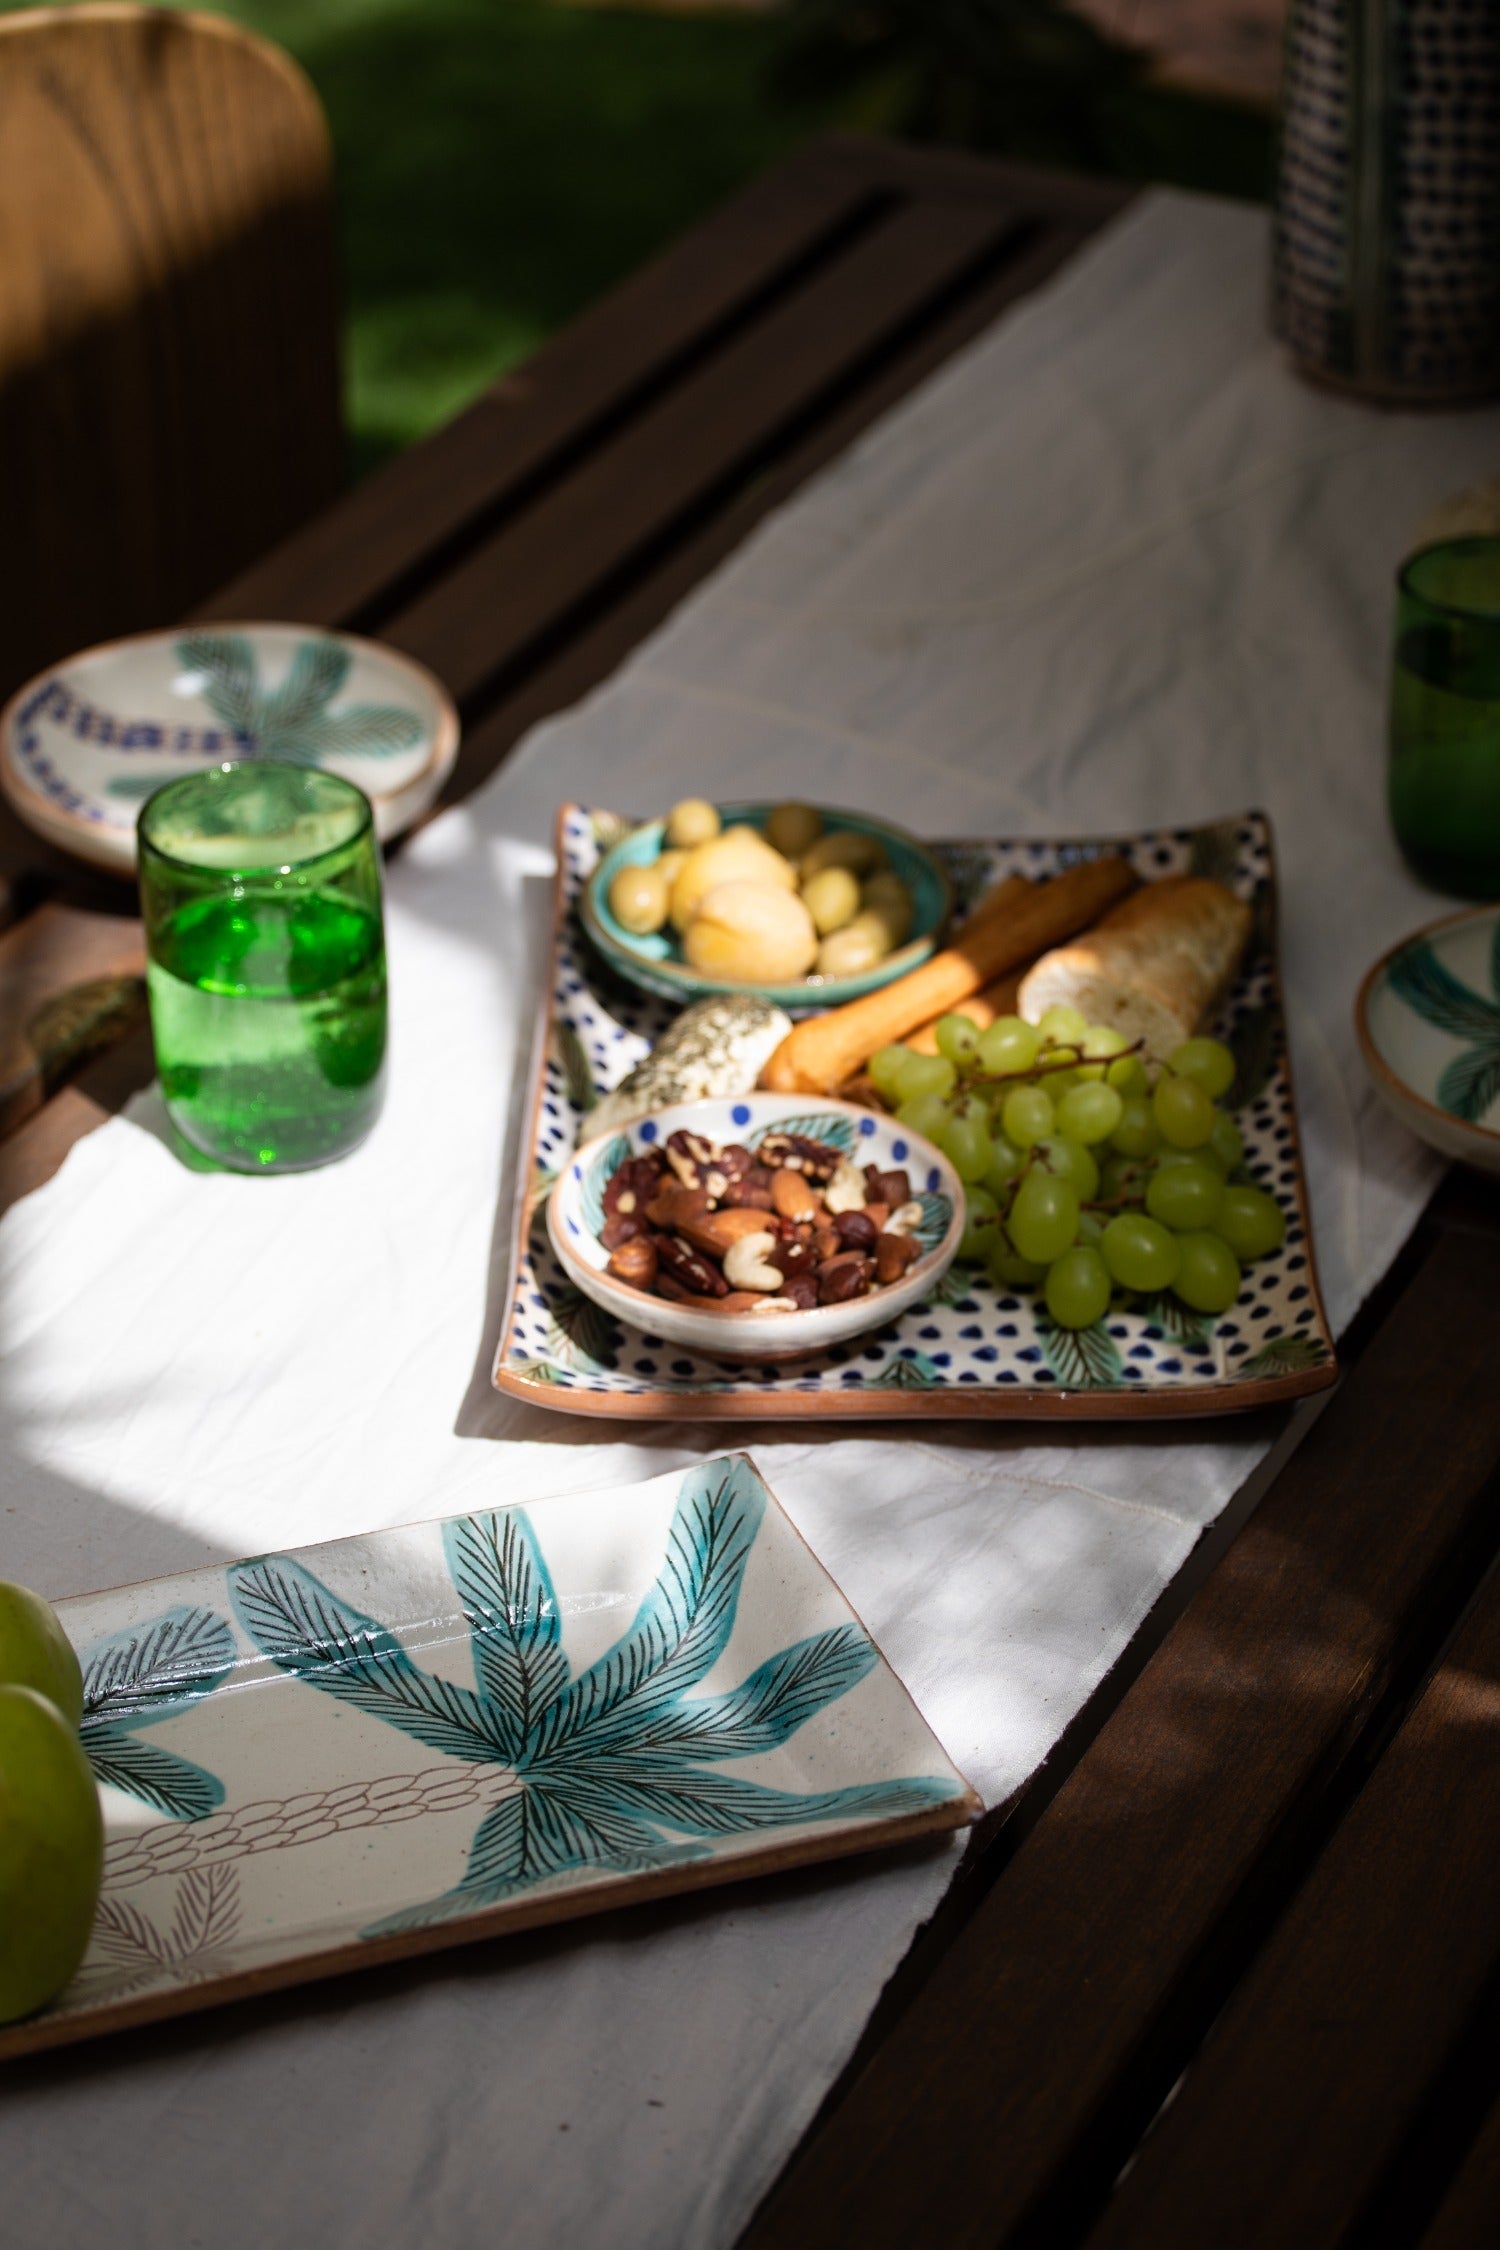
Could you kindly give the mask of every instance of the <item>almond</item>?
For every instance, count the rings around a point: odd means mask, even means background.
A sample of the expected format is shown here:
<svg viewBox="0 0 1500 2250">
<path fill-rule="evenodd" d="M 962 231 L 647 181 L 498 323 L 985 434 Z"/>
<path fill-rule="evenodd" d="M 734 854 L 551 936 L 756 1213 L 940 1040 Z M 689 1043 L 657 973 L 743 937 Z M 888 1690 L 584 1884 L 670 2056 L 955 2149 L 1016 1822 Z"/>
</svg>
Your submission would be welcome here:
<svg viewBox="0 0 1500 2250">
<path fill-rule="evenodd" d="M 772 1175 L 771 1190 L 773 1206 L 781 1216 L 795 1220 L 811 1220 L 821 1209 L 820 1201 L 801 1171 L 779 1168 Z"/>
<path fill-rule="evenodd" d="M 766 1231 L 766 1213 L 752 1208 L 734 1207 L 708 1213 L 679 1221 L 680 1231 L 694 1247 L 711 1255 L 720 1256 L 736 1241 L 747 1235 Z"/>
</svg>

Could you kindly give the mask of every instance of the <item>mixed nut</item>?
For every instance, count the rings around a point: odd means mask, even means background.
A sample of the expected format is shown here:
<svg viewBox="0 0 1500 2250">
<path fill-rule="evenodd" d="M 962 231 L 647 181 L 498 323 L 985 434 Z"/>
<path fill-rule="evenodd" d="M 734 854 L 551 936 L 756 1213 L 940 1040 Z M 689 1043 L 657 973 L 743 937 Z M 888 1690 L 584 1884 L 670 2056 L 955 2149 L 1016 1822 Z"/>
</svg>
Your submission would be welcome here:
<svg viewBox="0 0 1500 2250">
<path fill-rule="evenodd" d="M 923 1215 L 905 1170 L 859 1166 L 834 1146 L 797 1134 L 769 1131 L 754 1150 L 736 1143 L 718 1147 L 703 1136 L 679 1129 L 664 1144 L 624 1160 L 604 1188 L 601 1245 L 609 1252 L 608 1273 L 626 1286 L 698 1309 L 726 1313 L 805 1310 L 848 1301 L 897 1282 L 922 1253 L 916 1231 Z"/>
</svg>

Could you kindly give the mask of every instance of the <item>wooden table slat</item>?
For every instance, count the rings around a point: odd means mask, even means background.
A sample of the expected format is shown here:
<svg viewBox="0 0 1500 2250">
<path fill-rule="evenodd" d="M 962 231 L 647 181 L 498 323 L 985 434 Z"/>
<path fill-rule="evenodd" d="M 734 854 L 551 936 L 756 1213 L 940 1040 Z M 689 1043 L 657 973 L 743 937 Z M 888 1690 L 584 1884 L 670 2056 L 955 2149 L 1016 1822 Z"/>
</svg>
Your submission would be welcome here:
<svg viewBox="0 0 1500 2250">
<path fill-rule="evenodd" d="M 1473 1612 L 1151 2136 L 1089 2243 L 1090 2250 L 1150 2250 L 1164 2242 L 1211 2242 L 1223 2250 L 1273 2243 L 1281 2250 L 1314 2250 L 1344 2237 L 1379 2198 L 1397 2153 L 1500 1959 L 1500 1579 L 1492 1574 Z"/>
<path fill-rule="evenodd" d="M 778 2185 L 744 2239 L 746 2250 L 862 2242 L 868 2250 L 928 2243 L 939 2182 L 945 2246 L 1052 2243 L 1088 2216 L 1232 1981 L 1237 1945 L 1254 1946 L 1268 1882 L 1315 1851 L 1333 1790 L 1391 1678 L 1496 1542 L 1500 1420 L 1492 1413 L 1492 1381 L 1471 1343 L 1493 1312 L 1496 1259 L 1490 1238 L 1445 1234 L 1267 1496 L 877 2052 Z M 1415 1496 L 1411 1506 L 1384 1505 L 1391 1492 Z"/>
<path fill-rule="evenodd" d="M 752 327 L 547 491 L 546 505 L 513 518 L 410 607 L 385 623 L 384 637 L 440 674 L 461 704 L 469 703 L 543 636 L 556 633 L 584 601 L 634 565 L 684 518 L 723 503 L 793 425 L 986 259 L 1023 241 L 1027 223 L 1013 213 L 961 202 L 899 209 L 831 266 L 810 277 Z"/>
<path fill-rule="evenodd" d="M 1500 2101 L 1496 2104 L 1448 2185 L 1447 2191 L 1421 2238 L 1421 2250 L 1490 2250 L 1500 2239 Z"/>
<path fill-rule="evenodd" d="M 595 608 L 561 646 L 546 645 L 531 665 L 514 663 L 505 693 L 466 731 L 444 802 L 460 802 L 491 775 L 529 728 L 581 698 L 606 679 L 712 570 L 736 550 L 764 518 L 965 344 L 1066 262 L 1086 236 L 1070 223 L 1060 223 L 1039 233 L 996 273 L 986 275 L 872 370 L 868 381 L 838 401 L 725 505 L 633 572 L 614 600 Z"/>
<path fill-rule="evenodd" d="M 843 240 L 896 191 L 827 156 L 815 142 L 750 185 L 739 197 L 592 306 L 452 421 L 357 486 L 315 522 L 220 591 L 201 613 L 222 618 L 272 616 L 373 629 L 396 589 L 430 578 L 453 541 L 618 425 L 632 404 L 672 378 L 683 362 L 753 314 L 760 296 Z"/>
</svg>

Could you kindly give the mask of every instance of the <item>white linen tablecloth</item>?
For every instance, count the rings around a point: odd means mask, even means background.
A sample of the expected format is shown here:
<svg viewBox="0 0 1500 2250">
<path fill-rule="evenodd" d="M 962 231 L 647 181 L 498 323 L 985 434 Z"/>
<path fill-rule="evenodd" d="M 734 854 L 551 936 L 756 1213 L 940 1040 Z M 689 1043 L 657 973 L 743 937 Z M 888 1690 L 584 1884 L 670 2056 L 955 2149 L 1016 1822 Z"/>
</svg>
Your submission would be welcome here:
<svg viewBox="0 0 1500 2250">
<path fill-rule="evenodd" d="M 501 776 L 414 841 L 389 878 L 394 1077 L 386 1116 L 365 1148 L 329 1172 L 270 1182 L 192 1174 L 170 1154 L 154 1094 L 91 1138 L 0 1227 L 0 1570 L 57 1596 L 239 1554 L 650 1474 L 718 1445 L 745 1442 L 962 1767 L 994 1802 L 1032 1771 L 1267 1443 L 1263 1423 L 1033 1431 L 974 1423 L 865 1434 L 609 1427 L 504 1402 L 488 1390 L 513 1182 L 514 1117 L 538 992 L 553 809 L 566 796 L 647 816 L 686 791 L 805 795 L 876 808 L 929 834 L 1103 832 L 1268 807 L 1282 853 L 1285 974 L 1322 1273 L 1334 1323 L 1343 1325 L 1413 1223 L 1435 1168 L 1374 1106 L 1349 1026 L 1356 976 L 1381 947 L 1436 909 L 1401 871 L 1383 820 L 1383 706 L 1395 565 L 1430 504 L 1497 467 L 1500 416 L 1391 416 L 1299 387 L 1265 336 L 1263 214 L 1154 193 L 938 376 L 753 538 L 598 695 L 533 734 Z M 1 2233 L 15 2246 L 384 2245 L 725 2245 L 777 2172 L 954 1865 L 943 1846 L 445 1956 L 11 2069 L 0 2114 Z"/>
</svg>

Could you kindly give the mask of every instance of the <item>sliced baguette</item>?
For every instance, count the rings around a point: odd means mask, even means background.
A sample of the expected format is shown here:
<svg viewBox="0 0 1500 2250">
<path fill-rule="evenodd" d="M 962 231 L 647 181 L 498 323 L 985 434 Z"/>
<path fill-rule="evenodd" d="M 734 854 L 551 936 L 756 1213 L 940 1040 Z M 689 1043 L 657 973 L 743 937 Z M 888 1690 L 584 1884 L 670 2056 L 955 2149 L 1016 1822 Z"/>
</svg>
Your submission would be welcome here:
<svg viewBox="0 0 1500 2250">
<path fill-rule="evenodd" d="M 1052 1006 L 1063 1003 L 1080 1009 L 1090 1022 L 1111 1026 L 1131 1040 L 1143 1040 L 1148 1054 L 1162 1061 L 1205 1022 L 1228 989 L 1242 958 L 1252 925 L 1252 909 L 1220 884 L 1204 877 L 1180 876 L 1149 883 L 1122 901 L 1082 936 L 1040 958 L 1021 982 L 1018 1008 L 1027 1021 L 1036 1022 Z"/>
</svg>

